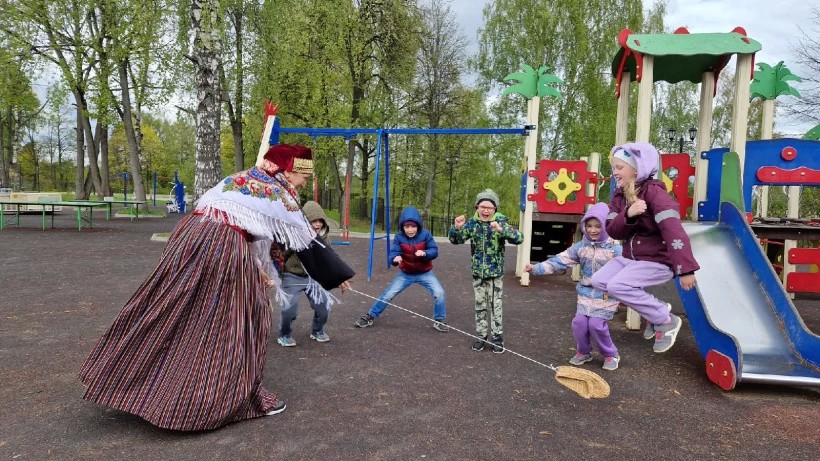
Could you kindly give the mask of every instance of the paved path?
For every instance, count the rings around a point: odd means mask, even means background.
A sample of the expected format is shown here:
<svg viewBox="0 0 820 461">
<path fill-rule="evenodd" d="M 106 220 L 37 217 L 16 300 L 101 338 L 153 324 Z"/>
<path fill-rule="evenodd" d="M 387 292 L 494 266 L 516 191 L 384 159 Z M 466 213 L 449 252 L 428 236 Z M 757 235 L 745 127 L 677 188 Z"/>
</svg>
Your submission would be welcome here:
<svg viewBox="0 0 820 461">
<path fill-rule="evenodd" d="M 602 372 L 600 359 L 584 366 L 605 376 L 613 390 L 607 400 L 583 400 L 554 381 L 552 372 L 508 353 L 473 352 L 470 339 L 455 332 L 438 333 L 429 323 L 390 307 L 373 328 L 355 329 L 352 322 L 369 308 L 370 300 L 349 292 L 333 310 L 327 330 L 333 341 L 322 345 L 308 339 L 310 310 L 303 302 L 294 330 L 297 348 L 281 348 L 272 337 L 264 384 L 288 402 L 288 410 L 277 416 L 242 422 L 212 432 L 178 433 L 158 429 L 138 418 L 81 401 L 82 387 L 76 377 L 80 364 L 122 306 L 156 264 L 164 244 L 150 241 L 152 233 L 171 231 L 179 215 L 163 219 L 95 221 L 95 228 L 78 231 L 64 222 L 45 232 L 34 224 L 0 232 L 0 459 L 30 460 L 234 460 L 364 459 L 369 460 L 685 459 L 810 460 L 820 452 L 820 389 L 743 385 L 728 394 L 709 383 L 686 320 L 676 347 L 664 354 L 652 354 L 650 342 L 624 327 L 624 313 L 611 323 L 613 338 L 623 357 L 619 371 Z M 512 275 L 505 278 L 505 339 L 509 348 L 546 363 L 563 364 L 574 352 L 569 323 L 574 313 L 574 285 L 568 277 L 534 278 L 531 287 L 520 287 Z M 473 298 L 468 269 L 469 247 L 443 243 L 434 269 L 447 290 L 449 323 L 468 331 L 473 329 Z M 335 247 L 358 272 L 355 288 L 378 297 L 395 272 L 376 265 L 372 282 L 365 281 L 368 240 L 352 239 L 352 245 Z M 424 290 L 414 286 L 393 302 L 429 316 L 433 304 Z M 805 320 L 814 331 L 820 331 L 820 300 L 797 301 Z M 683 312 L 671 284 L 657 290 Z M 507 260 L 510 274 L 516 250 L 510 247 Z M 384 245 L 376 245 L 378 262 L 384 259 Z"/>
</svg>

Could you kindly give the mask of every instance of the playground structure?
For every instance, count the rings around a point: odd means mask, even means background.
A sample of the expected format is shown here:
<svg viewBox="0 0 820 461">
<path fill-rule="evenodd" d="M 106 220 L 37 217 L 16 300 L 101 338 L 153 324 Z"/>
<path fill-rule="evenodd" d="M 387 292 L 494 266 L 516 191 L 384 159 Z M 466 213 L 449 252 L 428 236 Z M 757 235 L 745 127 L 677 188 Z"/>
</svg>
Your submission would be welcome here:
<svg viewBox="0 0 820 461">
<path fill-rule="evenodd" d="M 649 142 L 652 90 L 655 81 L 674 83 L 686 80 L 702 84 L 694 167 L 688 154 L 661 154 L 661 179 L 680 204 L 682 218 L 691 213 L 694 221 L 683 224 L 690 237 L 695 257 L 701 263 L 696 290 L 685 291 L 678 287 L 710 380 L 728 391 L 741 381 L 780 384 L 820 385 L 820 338 L 806 328 L 790 299 L 789 292 L 820 292 L 820 274 L 810 271 L 794 272 L 794 265 L 820 262 L 820 249 L 786 246 L 782 285 L 759 242 L 761 236 L 789 240 L 820 240 L 820 223 L 793 223 L 787 226 L 751 223 L 752 189 L 756 186 L 790 186 L 789 217 L 798 222 L 796 191 L 802 186 L 820 186 L 820 141 L 791 139 L 747 141 L 746 136 L 753 57 L 762 47 L 740 27 L 727 34 L 691 34 L 683 27 L 671 34 L 643 35 L 624 30 L 618 36 L 620 48 L 613 61 L 618 107 L 615 145 L 628 141 L 630 83 L 635 79 L 639 84 L 634 140 Z M 597 153 L 588 163 L 543 161 L 526 173 L 539 183 L 532 193 L 522 193 L 522 203 L 526 199 L 538 207 L 533 216 L 533 257 L 536 251 L 538 220 L 578 221 L 589 203 L 595 203 L 601 178 L 597 173 Z M 713 100 L 718 76 L 733 55 L 738 55 L 735 76 L 731 147 L 710 150 Z M 639 316 L 628 309 L 627 326 L 633 330 L 639 328 Z M 694 196 L 689 196 L 690 180 L 694 181 Z M 560 241 L 566 234 L 556 233 Z"/>
<path fill-rule="evenodd" d="M 613 74 L 617 81 L 618 109 L 615 145 L 628 141 L 629 83 L 636 79 L 639 85 L 634 140 L 649 142 L 652 91 L 655 80 L 675 83 L 686 80 L 701 84 L 701 93 L 695 163 L 694 199 L 696 223 L 685 223 L 695 255 L 701 265 L 696 288 L 690 291 L 679 290 L 710 379 L 724 389 L 732 389 L 740 381 L 820 386 L 820 338 L 806 328 L 749 226 L 746 213 L 751 208 L 750 191 L 755 182 L 774 184 L 818 184 L 806 180 L 819 172 L 814 166 L 800 168 L 796 152 L 804 162 L 820 153 L 820 143 L 788 139 L 780 140 L 783 164 L 772 164 L 773 156 L 769 155 L 765 166 L 756 162 L 778 148 L 773 141 L 747 142 L 746 137 L 753 59 L 761 47 L 740 27 L 727 34 L 691 34 L 683 27 L 672 34 L 635 34 L 625 29 L 618 36 L 620 47 L 613 62 Z M 728 149 L 711 150 L 712 105 L 718 76 L 732 55 L 736 55 L 731 143 Z M 637 319 L 628 315 L 628 327 L 637 328 Z"/>
</svg>

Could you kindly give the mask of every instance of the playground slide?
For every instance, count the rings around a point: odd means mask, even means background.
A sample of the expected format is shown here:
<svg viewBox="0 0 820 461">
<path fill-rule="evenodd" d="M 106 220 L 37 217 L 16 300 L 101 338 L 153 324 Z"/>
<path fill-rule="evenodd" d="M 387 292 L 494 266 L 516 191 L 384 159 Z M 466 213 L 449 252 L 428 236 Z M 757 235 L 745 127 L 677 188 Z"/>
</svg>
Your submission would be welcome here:
<svg viewBox="0 0 820 461">
<path fill-rule="evenodd" d="M 725 201 L 721 205 L 719 222 L 684 223 L 684 227 L 690 238 L 694 254 L 701 267 L 697 274 L 697 290 L 684 291 L 678 286 L 697 344 L 706 362 L 706 371 L 710 379 L 724 389 L 732 389 L 739 382 L 820 386 L 820 337 L 808 330 L 781 284 L 742 214 L 734 204 Z"/>
</svg>

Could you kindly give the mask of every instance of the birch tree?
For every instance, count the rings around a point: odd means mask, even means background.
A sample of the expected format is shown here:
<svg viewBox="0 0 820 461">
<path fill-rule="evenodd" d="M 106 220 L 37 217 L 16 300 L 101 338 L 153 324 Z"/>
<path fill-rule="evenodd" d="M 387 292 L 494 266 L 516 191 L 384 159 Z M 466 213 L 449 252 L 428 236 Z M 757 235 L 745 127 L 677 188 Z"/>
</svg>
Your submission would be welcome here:
<svg viewBox="0 0 820 461">
<path fill-rule="evenodd" d="M 221 179 L 220 136 L 221 111 L 219 71 L 221 63 L 222 43 L 221 32 L 222 20 L 219 0 L 192 0 L 190 11 L 192 46 L 189 58 L 194 64 L 196 92 L 195 118 L 196 134 L 196 168 L 193 199 L 197 199 Z"/>
</svg>

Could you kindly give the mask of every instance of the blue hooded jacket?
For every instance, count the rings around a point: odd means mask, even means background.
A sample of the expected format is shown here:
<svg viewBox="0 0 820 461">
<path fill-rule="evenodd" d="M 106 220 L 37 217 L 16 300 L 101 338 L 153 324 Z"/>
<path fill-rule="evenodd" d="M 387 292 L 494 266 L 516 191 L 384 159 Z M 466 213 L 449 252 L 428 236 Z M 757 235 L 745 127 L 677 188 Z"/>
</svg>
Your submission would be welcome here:
<svg viewBox="0 0 820 461">
<path fill-rule="evenodd" d="M 396 233 L 388 255 L 391 264 L 396 265 L 393 261 L 396 256 L 401 256 L 402 260 L 398 265 L 400 270 L 408 274 L 420 274 L 432 270 L 432 260 L 438 256 L 438 247 L 429 231 L 423 228 L 421 215 L 415 207 L 409 206 L 403 209 L 399 219 L 399 229 Z M 406 222 L 414 222 L 418 228 L 416 235 L 410 239 L 405 233 L 403 227 Z M 425 256 L 416 256 L 415 253 L 419 250 L 426 252 Z"/>
</svg>

